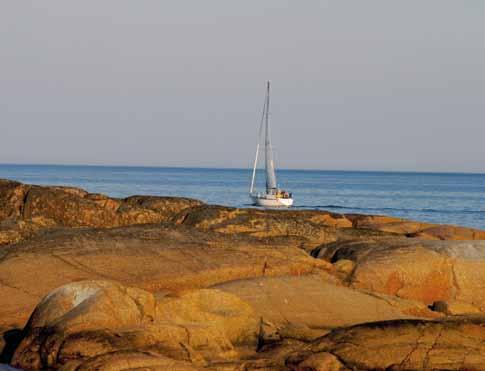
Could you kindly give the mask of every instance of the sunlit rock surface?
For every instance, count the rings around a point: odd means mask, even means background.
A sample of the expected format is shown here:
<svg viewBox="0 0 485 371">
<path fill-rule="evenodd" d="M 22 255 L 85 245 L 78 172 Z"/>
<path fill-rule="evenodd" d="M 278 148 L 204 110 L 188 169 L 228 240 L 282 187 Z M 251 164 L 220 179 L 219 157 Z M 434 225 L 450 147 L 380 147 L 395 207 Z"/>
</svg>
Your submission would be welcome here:
<svg viewBox="0 0 485 371">
<path fill-rule="evenodd" d="M 69 187 L 43 187 L 0 180 L 0 362 L 27 369 L 104 370 L 144 369 L 167 370 L 260 370 L 484 369 L 485 247 L 485 232 L 461 227 L 437 225 L 384 216 L 344 215 L 320 211 L 240 209 L 209 205 L 196 200 L 180 198 L 140 196 L 117 199 Z"/>
<path fill-rule="evenodd" d="M 354 262 L 353 269 L 349 271 L 346 281 L 352 287 L 368 290 L 407 299 L 417 300 L 427 304 L 431 304 L 436 301 L 444 301 L 452 303 L 455 314 L 474 313 L 480 311 L 485 311 L 485 241 L 431 241 L 412 238 L 408 239 L 361 240 L 328 244 L 314 252 L 315 256 L 336 264 L 342 260 Z"/>
</svg>

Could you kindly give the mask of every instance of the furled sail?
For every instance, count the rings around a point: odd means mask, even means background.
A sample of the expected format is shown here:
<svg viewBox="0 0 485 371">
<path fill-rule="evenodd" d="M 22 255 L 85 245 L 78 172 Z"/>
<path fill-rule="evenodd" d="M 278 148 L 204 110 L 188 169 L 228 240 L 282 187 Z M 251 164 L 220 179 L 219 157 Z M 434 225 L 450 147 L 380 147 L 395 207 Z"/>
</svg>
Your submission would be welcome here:
<svg viewBox="0 0 485 371">
<path fill-rule="evenodd" d="M 269 102 L 270 84 L 268 80 L 267 87 L 266 115 L 265 120 L 265 143 L 266 177 L 266 187 L 267 191 L 272 189 L 276 189 L 277 185 L 273 152 L 271 144 L 269 122 Z"/>
</svg>

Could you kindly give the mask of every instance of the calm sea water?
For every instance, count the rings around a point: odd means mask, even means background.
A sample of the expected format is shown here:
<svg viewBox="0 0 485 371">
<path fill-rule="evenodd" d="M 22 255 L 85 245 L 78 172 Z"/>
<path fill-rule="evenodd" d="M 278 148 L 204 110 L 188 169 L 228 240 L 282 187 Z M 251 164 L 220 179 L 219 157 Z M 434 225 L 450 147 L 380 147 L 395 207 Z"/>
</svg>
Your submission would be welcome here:
<svg viewBox="0 0 485 371">
<path fill-rule="evenodd" d="M 280 170 L 278 174 L 280 186 L 293 192 L 296 208 L 307 209 L 322 209 L 343 213 L 354 213 L 383 214 L 429 222 L 455 224 L 485 229 L 485 174 L 413 173 L 380 172 L 324 171 Z M 8 178 L 27 183 L 50 185 L 68 185 L 81 187 L 91 192 L 104 193 L 114 197 L 124 197 L 135 194 L 185 196 L 199 199 L 209 203 L 249 208 L 248 187 L 251 174 L 250 170 L 234 169 L 172 168 L 137 167 L 22 165 L 0 165 L 0 178 Z M 260 173 L 258 185 L 262 187 L 264 179 Z"/>
</svg>

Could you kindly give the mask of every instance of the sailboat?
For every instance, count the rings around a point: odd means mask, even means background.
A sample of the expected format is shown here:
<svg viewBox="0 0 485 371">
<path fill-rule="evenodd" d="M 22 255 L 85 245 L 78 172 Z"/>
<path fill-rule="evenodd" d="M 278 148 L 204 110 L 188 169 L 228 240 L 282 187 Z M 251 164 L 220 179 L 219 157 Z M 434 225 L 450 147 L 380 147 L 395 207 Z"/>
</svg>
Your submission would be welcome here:
<svg viewBox="0 0 485 371">
<path fill-rule="evenodd" d="M 270 136 L 269 117 L 270 95 L 270 83 L 268 80 L 267 84 L 266 95 L 263 108 L 263 112 L 261 120 L 255 158 L 249 195 L 254 205 L 265 207 L 289 207 L 293 205 L 293 199 L 292 194 L 284 190 L 278 188 L 277 184 L 274 159 Z M 256 172 L 263 134 L 264 134 L 265 167 L 266 179 L 266 189 L 265 193 L 259 193 L 255 192 L 255 184 Z"/>
</svg>

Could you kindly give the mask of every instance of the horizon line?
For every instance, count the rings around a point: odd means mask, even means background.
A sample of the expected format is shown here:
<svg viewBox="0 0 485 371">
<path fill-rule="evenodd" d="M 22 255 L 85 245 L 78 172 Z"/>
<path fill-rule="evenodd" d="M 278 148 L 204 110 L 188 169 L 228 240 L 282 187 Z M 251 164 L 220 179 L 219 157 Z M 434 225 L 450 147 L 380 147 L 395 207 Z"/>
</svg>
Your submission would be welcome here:
<svg viewBox="0 0 485 371">
<path fill-rule="evenodd" d="M 141 168 L 180 169 L 195 169 L 218 170 L 251 170 L 250 168 L 240 167 L 197 166 L 193 165 L 186 166 L 174 165 L 140 165 L 100 164 L 86 164 L 78 163 L 70 164 L 48 163 L 6 163 L 0 162 L 0 166 L 36 166 L 40 167 L 55 166 L 67 167 L 71 166 L 76 167 L 93 167 L 106 168 L 110 167 L 127 168 Z M 353 169 L 330 169 L 308 168 L 280 168 L 277 170 L 290 171 L 326 172 L 355 172 L 370 173 L 374 172 L 379 173 L 398 173 L 421 174 L 442 174 L 475 175 L 485 175 L 485 172 L 448 171 L 430 171 L 408 170 L 385 170 L 365 169 L 361 170 Z"/>
</svg>

